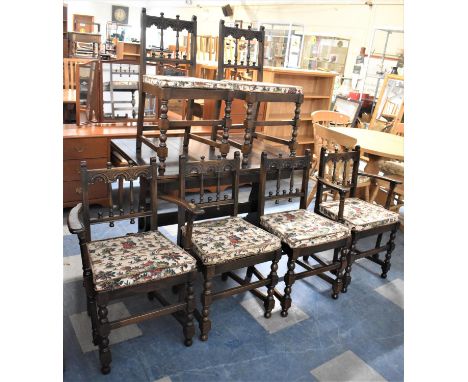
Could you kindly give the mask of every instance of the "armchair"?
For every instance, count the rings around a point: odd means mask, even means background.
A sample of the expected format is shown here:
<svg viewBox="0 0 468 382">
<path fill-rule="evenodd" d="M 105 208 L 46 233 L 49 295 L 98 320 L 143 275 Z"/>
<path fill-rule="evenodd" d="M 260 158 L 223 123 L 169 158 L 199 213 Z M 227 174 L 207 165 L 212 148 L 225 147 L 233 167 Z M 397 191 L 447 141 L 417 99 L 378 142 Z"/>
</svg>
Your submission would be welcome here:
<svg viewBox="0 0 468 382">
<path fill-rule="evenodd" d="M 150 165 L 140 166 L 112 168 L 109 162 L 107 169 L 88 170 L 85 161 L 81 162 L 82 202 L 72 209 L 68 217 L 68 225 L 70 232 L 77 235 L 79 239 L 83 269 L 84 284 L 87 300 L 87 311 L 91 319 L 93 343 L 99 346 L 99 355 L 102 374 L 110 373 L 111 355 L 109 344 L 109 335 L 111 330 L 127 325 L 169 314 L 173 314 L 182 323 L 186 346 L 190 346 L 195 331 L 193 323 L 194 298 L 193 291 L 193 282 L 196 276 L 196 260 L 186 252 L 170 241 L 157 230 L 157 171 L 156 158 L 152 158 Z M 148 292 L 150 298 L 157 297 L 164 307 L 148 312 L 109 322 L 107 304 L 114 299 L 135 295 Z M 149 219 L 150 231 L 102 240 L 93 241 L 91 235 L 91 225 L 108 223 L 112 227 L 116 221 L 127 220 L 134 224 L 136 218 Z M 104 182 L 108 187 L 109 208 L 106 216 L 99 210 L 96 215 L 90 208 L 88 187 L 97 182 Z M 156 291 L 161 288 L 185 283 L 185 302 L 181 297 L 177 303 L 170 304 Z M 136 193 L 134 182 L 145 178 L 150 190 L 150 201 L 148 205 L 143 198 L 139 199 L 134 197 Z M 112 183 L 118 183 L 116 204 L 113 199 Z M 189 213 L 198 213 L 189 205 L 182 205 Z M 123 189 L 126 182 L 130 183 L 128 189 Z"/>
</svg>

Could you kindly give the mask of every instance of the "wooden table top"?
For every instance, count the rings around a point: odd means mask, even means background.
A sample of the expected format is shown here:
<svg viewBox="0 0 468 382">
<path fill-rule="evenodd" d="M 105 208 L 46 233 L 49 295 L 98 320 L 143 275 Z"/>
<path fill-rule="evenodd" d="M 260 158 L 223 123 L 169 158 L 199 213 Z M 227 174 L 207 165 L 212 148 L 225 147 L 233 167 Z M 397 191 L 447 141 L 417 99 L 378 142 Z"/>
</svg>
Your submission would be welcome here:
<svg viewBox="0 0 468 382">
<path fill-rule="evenodd" d="M 74 89 L 63 89 L 63 103 L 76 103 L 76 90 Z"/>
<path fill-rule="evenodd" d="M 404 138 L 393 134 L 381 132 L 373 130 L 355 128 L 337 127 L 332 127 L 329 129 L 357 139 L 357 143 L 361 148 L 361 150 L 369 154 L 392 159 L 400 160 L 404 160 Z"/>
</svg>

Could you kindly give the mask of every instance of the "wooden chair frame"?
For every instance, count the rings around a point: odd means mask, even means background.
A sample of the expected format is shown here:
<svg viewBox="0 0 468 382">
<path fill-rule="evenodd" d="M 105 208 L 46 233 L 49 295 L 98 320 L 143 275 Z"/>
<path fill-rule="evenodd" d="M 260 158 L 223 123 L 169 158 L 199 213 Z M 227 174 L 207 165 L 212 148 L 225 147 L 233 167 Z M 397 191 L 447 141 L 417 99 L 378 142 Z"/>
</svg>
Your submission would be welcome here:
<svg viewBox="0 0 468 382">
<path fill-rule="evenodd" d="M 197 38 L 197 25 L 196 16 L 193 16 L 191 21 L 180 20 L 178 15 L 175 19 L 164 18 L 164 12 L 160 17 L 147 15 L 144 7 L 141 14 L 141 34 L 140 43 L 142 47 L 146 47 L 146 29 L 154 25 L 161 31 L 160 54 L 149 58 L 144 54 L 140 54 L 140 73 L 139 82 L 140 86 L 136 149 L 141 152 L 142 143 L 156 151 L 159 161 L 159 174 L 164 176 L 166 165 L 165 161 L 168 155 L 166 130 L 184 130 L 183 153 L 188 154 L 189 139 L 193 139 L 219 149 L 222 156 L 226 157 L 229 150 L 228 138 L 231 121 L 230 115 L 233 96 L 229 90 L 219 89 L 173 88 L 163 88 L 143 82 L 143 77 L 146 73 L 147 61 L 161 67 L 165 64 L 173 64 L 176 68 L 180 65 L 187 65 L 189 76 L 193 77 L 196 69 Z M 193 120 L 194 99 L 199 98 L 221 100 L 225 100 L 225 115 L 223 119 L 197 121 Z M 143 103 L 147 93 L 156 96 L 160 104 L 160 111 L 158 124 L 144 127 Z M 172 99 L 188 99 L 187 113 L 182 120 L 172 121 L 168 120 L 168 102 Z M 223 126 L 223 141 L 215 142 L 207 138 L 191 133 L 191 126 Z M 176 46 L 175 57 L 164 56 L 163 49 L 164 44 L 163 37 L 163 31 L 168 28 L 172 28 L 176 33 Z M 179 57 L 179 31 L 188 30 L 190 43 L 190 59 L 185 56 Z M 149 139 L 144 136 L 144 131 L 156 128 L 160 131 L 159 146 L 154 145 Z"/>
<path fill-rule="evenodd" d="M 351 149 L 356 146 L 357 140 L 351 137 L 332 130 L 317 122 L 314 122 L 314 158 L 312 158 L 312 166 L 310 174 L 311 178 L 314 178 L 317 173 L 318 166 L 321 148 L 325 146 L 329 149 L 333 146 L 342 151 L 346 149 Z M 356 187 L 362 189 L 365 191 L 364 195 L 365 201 L 369 201 L 370 197 L 370 181 L 368 182 L 359 182 Z M 312 190 L 307 197 L 307 206 L 309 206 L 316 194 L 318 182 L 316 182 Z M 332 192 L 336 197 L 337 193 Z"/>
<path fill-rule="evenodd" d="M 234 91 L 234 99 L 240 99 L 245 101 L 247 105 L 246 117 L 242 125 L 230 125 L 231 128 L 244 127 L 244 142 L 241 144 L 231 139 L 227 140 L 230 145 L 240 150 L 243 155 L 242 162 L 242 166 L 246 167 L 248 163 L 248 157 L 251 152 L 254 138 L 261 138 L 270 141 L 288 146 L 292 156 L 296 154 L 298 129 L 300 122 L 300 107 L 303 102 L 304 98 L 303 94 L 288 94 L 266 93 L 243 91 Z M 252 30 L 250 25 L 247 29 L 240 29 L 237 24 L 233 27 L 227 27 L 224 20 L 220 20 L 219 27 L 219 36 L 217 80 L 223 80 L 225 76 L 225 69 L 231 70 L 235 78 L 238 73 L 239 69 L 249 71 L 255 70 L 257 74 L 257 81 L 263 81 L 264 44 L 265 40 L 265 29 L 262 25 L 258 31 Z M 294 116 L 292 120 L 282 121 L 277 120 L 265 121 L 257 121 L 260 104 L 260 102 L 295 102 Z M 292 126 L 291 139 L 289 140 L 264 134 L 256 131 L 256 126 L 284 126 L 286 125 Z M 231 35 L 235 40 L 234 63 L 230 59 L 226 64 L 224 61 L 224 49 L 225 39 Z M 247 42 L 247 49 L 246 64 L 243 60 L 238 64 L 238 40 L 244 38 Z M 257 40 L 258 50 L 258 62 L 250 62 L 250 48 L 252 40 Z M 224 133 L 222 137 L 218 135 L 219 127 L 213 125 L 211 137 L 211 141 L 221 140 L 225 138 Z M 215 115 L 219 116 L 219 107 L 217 105 Z"/>
<path fill-rule="evenodd" d="M 321 148 L 319 166 L 317 191 L 314 212 L 323 216 L 319 209 L 324 191 L 331 190 L 338 192 L 340 201 L 337 221 L 343 223 L 343 216 L 346 196 L 349 192 L 349 197 L 355 197 L 357 186 L 357 179 L 358 175 L 366 176 L 372 178 L 375 183 L 378 180 L 389 182 L 389 190 L 386 202 L 385 208 L 389 209 L 395 188 L 400 182 L 396 180 L 381 176 L 367 173 L 359 171 L 360 150 L 360 146 L 357 145 L 354 150 L 338 153 L 340 152 L 331 153 L 324 147 Z M 394 240 L 400 223 L 396 222 L 364 230 L 351 230 L 352 235 L 349 250 L 347 253 L 347 262 L 342 290 L 345 294 L 351 281 L 351 271 L 354 261 L 361 258 L 365 258 L 381 266 L 382 271 L 381 277 L 386 278 L 391 266 L 391 255 L 395 247 Z M 348 179 L 346 172 L 349 171 L 348 161 L 352 162 L 352 176 L 348 184 L 338 184 L 335 179 L 330 180 L 324 179 L 325 169 L 329 161 L 333 163 L 334 173 L 337 165 L 340 161 L 344 161 L 342 179 Z M 374 248 L 367 250 L 361 250 L 356 248 L 357 242 L 362 238 L 367 237 L 377 235 L 376 244 Z M 388 241 L 385 245 L 381 245 L 382 235 L 386 232 L 390 232 L 390 237 Z M 385 259 L 381 260 L 379 257 L 379 252 L 385 252 Z"/>
<path fill-rule="evenodd" d="M 197 272 L 195 271 L 158 280 L 135 284 L 113 290 L 95 291 L 87 244 L 91 241 L 91 224 L 108 223 L 113 226 L 115 221 L 126 220 L 130 219 L 131 224 L 137 218 L 149 218 L 151 230 L 157 230 L 157 169 L 156 158 L 151 158 L 151 165 L 113 168 L 109 162 L 107 169 L 88 170 L 85 161 L 81 161 L 81 177 L 83 202 L 73 208 L 68 217 L 68 226 L 71 233 L 77 234 L 80 245 L 83 268 L 84 285 L 86 292 L 88 314 L 91 318 L 93 343 L 99 346 L 99 355 L 102 374 L 110 373 L 111 354 L 109 346 L 109 335 L 110 331 L 127 325 L 141 322 L 150 319 L 171 314 L 182 324 L 186 346 L 190 346 L 195 332 L 193 321 L 194 300 L 193 285 Z M 111 300 L 134 295 L 143 293 L 150 293 L 148 297 L 158 299 L 164 307 L 142 314 L 137 314 L 115 321 L 109 322 L 107 305 Z M 107 185 L 110 208 L 106 217 L 99 213 L 97 218 L 90 217 L 88 186 L 99 181 L 103 182 Z M 161 288 L 180 284 L 186 284 L 184 302 L 182 292 L 177 303 L 171 304 L 155 290 Z M 133 181 L 139 178 L 148 180 L 141 183 L 140 188 L 149 184 L 150 203 L 147 207 L 144 197 L 137 200 L 135 205 Z M 123 179 L 130 181 L 130 212 L 123 212 Z M 119 214 L 114 214 L 114 205 L 112 197 L 112 186 L 113 182 L 119 182 L 118 199 Z M 188 213 L 194 213 L 193 209 L 187 205 Z"/>
<path fill-rule="evenodd" d="M 204 277 L 203 290 L 201 297 L 202 311 L 195 310 L 195 317 L 198 321 L 201 333 L 200 339 L 206 342 L 211 326 L 211 322 L 209 318 L 210 306 L 213 301 L 244 292 L 249 291 L 261 299 L 264 303 L 266 319 L 270 317 L 275 304 L 273 290 L 278 281 L 278 277 L 276 271 L 282 254 L 280 249 L 257 255 L 240 258 L 217 264 L 208 265 L 203 263 L 200 257 L 193 251 L 192 242 L 192 229 L 195 215 L 186 216 L 186 209 L 179 209 L 178 240 L 185 250 L 197 258 L 199 267 Z M 200 200 L 197 204 L 193 199 L 190 204 L 198 209 L 203 208 L 202 213 L 207 209 L 219 208 L 229 206 L 231 210 L 230 215 L 235 217 L 238 213 L 239 174 L 240 170 L 240 153 L 236 151 L 233 159 L 204 160 L 193 162 L 188 162 L 186 156 L 180 155 L 179 166 L 180 186 L 179 193 L 181 201 L 185 201 L 186 193 L 186 185 L 198 178 L 200 184 Z M 233 272 L 235 270 L 256 265 L 268 261 L 272 261 L 270 277 L 252 283 L 243 279 Z M 215 276 L 221 274 L 224 281 L 229 277 L 241 285 L 217 292 L 212 291 L 212 280 Z M 221 198 L 221 190 L 220 185 L 221 177 L 232 177 L 232 187 L 231 198 Z M 204 188 L 216 184 L 216 200 L 209 198 L 205 202 L 204 193 Z M 264 285 L 268 290 L 267 296 L 256 290 Z M 181 228 L 186 222 L 186 237 L 182 237 Z"/>
<path fill-rule="evenodd" d="M 288 256 L 287 271 L 284 277 L 285 284 L 284 295 L 274 288 L 274 295 L 281 303 L 281 316 L 285 318 L 292 303 L 291 294 L 293 283 L 297 280 L 316 275 L 331 284 L 333 289 L 332 298 L 337 299 L 343 284 L 343 274 L 346 264 L 346 252 L 352 238 L 348 237 L 331 242 L 308 247 L 292 248 L 286 243 L 282 241 L 282 250 Z M 308 194 L 308 180 L 311 162 L 311 154 L 308 148 L 304 156 L 300 157 L 278 158 L 269 159 L 266 152 L 262 152 L 261 161 L 259 187 L 258 219 L 257 223 L 260 227 L 260 217 L 264 215 L 265 203 L 270 200 L 278 200 L 287 198 L 290 203 L 296 197 L 300 198 L 299 209 L 306 209 L 306 198 Z M 271 192 L 266 196 L 266 188 L 267 174 L 273 172 L 276 178 L 276 193 Z M 281 172 L 290 173 L 289 192 L 280 190 Z M 331 249 L 335 250 L 333 260 L 329 263 L 318 257 L 317 253 Z M 253 266 L 247 269 L 246 280 L 250 280 L 253 274 L 261 280 L 265 277 Z M 295 170 L 301 170 L 302 176 L 301 189 L 296 188 L 293 192 Z M 319 264 L 312 266 L 298 259 L 309 255 Z M 293 272 L 297 263 L 305 270 L 298 273 Z M 328 272 L 335 274 L 335 279 L 326 274 Z"/>
</svg>

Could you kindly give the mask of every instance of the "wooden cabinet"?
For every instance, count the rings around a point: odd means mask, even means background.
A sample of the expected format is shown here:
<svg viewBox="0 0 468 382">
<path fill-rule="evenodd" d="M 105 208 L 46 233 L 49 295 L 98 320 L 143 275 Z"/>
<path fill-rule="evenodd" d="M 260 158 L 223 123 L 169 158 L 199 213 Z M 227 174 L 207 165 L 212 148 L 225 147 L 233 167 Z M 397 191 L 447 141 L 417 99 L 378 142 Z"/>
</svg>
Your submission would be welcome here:
<svg viewBox="0 0 468 382">
<path fill-rule="evenodd" d="M 81 200 L 80 162 L 86 159 L 88 168 L 104 168 L 109 158 L 109 142 L 107 137 L 97 137 L 75 138 L 69 137 L 63 141 L 63 197 L 64 207 L 71 207 L 82 201 Z M 106 205 L 107 201 L 106 194 L 107 189 L 104 184 L 98 183 L 90 186 L 90 202 L 97 204 Z"/>
</svg>

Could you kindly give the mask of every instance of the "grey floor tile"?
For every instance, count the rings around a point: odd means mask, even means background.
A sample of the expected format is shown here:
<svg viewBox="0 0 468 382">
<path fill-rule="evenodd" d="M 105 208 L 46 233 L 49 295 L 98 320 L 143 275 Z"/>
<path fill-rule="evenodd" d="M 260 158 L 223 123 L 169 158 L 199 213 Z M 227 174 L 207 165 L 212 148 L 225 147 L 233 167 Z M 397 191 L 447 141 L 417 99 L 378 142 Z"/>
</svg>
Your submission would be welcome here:
<svg viewBox="0 0 468 382">
<path fill-rule="evenodd" d="M 281 330 L 296 324 L 301 321 L 308 319 L 310 317 L 295 305 L 293 305 L 288 311 L 288 316 L 285 318 L 281 317 L 280 313 L 281 309 L 280 305 L 278 301 L 275 302 L 275 308 L 273 309 L 271 318 L 267 319 L 264 316 L 264 310 L 263 303 L 258 298 L 250 297 L 242 301 L 241 304 L 246 311 L 253 316 L 256 321 L 267 331 L 271 334 L 275 333 Z"/>
<path fill-rule="evenodd" d="M 351 351 L 349 350 L 312 370 L 311 373 L 318 381 L 323 382 L 375 382 L 386 381 L 382 376 Z"/>
<path fill-rule="evenodd" d="M 63 258 L 63 283 L 75 281 L 81 279 L 83 274 L 82 267 L 81 255 L 75 255 L 71 256 L 67 256 Z"/>
<path fill-rule="evenodd" d="M 376 293 L 377 292 L 397 305 L 404 309 L 404 281 L 400 279 L 396 279 L 391 282 L 387 284 L 381 286 L 375 289 Z"/>
<path fill-rule="evenodd" d="M 171 377 L 166 376 L 162 378 L 154 381 L 155 382 L 172 382 L 170 378 Z"/>
<path fill-rule="evenodd" d="M 92 334 L 91 321 L 86 311 L 80 313 L 71 315 L 70 320 L 83 353 L 86 353 L 97 349 L 97 347 L 92 344 Z M 142 335 L 142 332 L 136 324 L 132 324 L 115 330 L 112 330 L 109 336 L 109 340 L 111 345 L 131 339 Z M 128 317 L 130 314 L 123 302 L 108 305 L 108 318 L 110 322 L 121 318 Z"/>
</svg>

